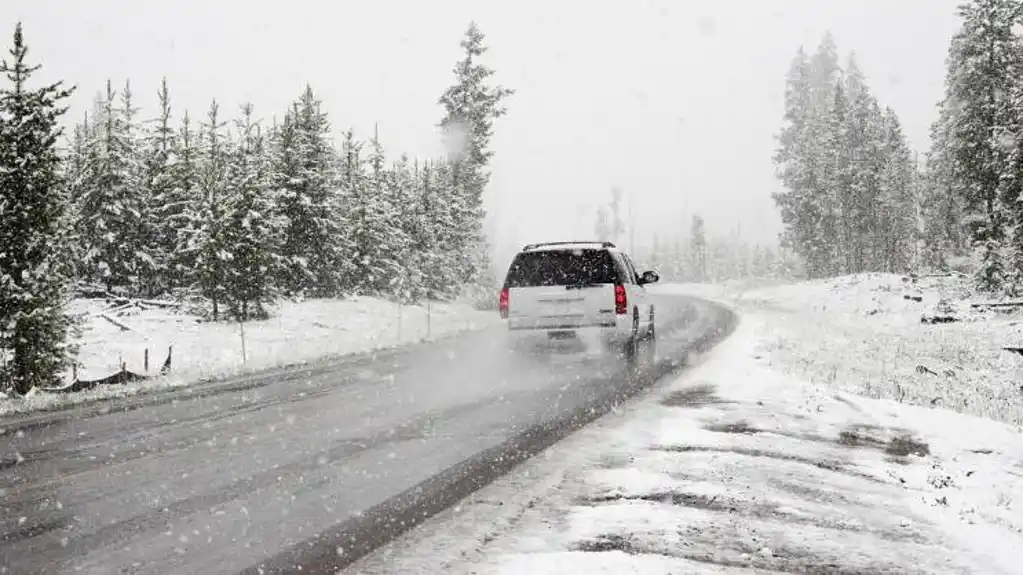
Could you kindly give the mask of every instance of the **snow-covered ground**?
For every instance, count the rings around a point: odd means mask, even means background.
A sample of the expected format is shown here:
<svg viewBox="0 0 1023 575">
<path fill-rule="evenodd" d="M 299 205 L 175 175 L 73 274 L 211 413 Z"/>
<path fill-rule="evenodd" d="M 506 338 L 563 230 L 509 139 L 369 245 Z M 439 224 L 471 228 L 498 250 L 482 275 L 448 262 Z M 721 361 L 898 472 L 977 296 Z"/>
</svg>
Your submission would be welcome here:
<svg viewBox="0 0 1023 575">
<path fill-rule="evenodd" d="M 149 352 L 149 374 L 157 374 L 172 349 L 172 368 L 169 375 L 142 382 L 99 387 L 95 390 L 66 394 L 34 391 L 24 398 L 0 398 L 0 417 L 10 414 L 58 407 L 104 398 L 125 396 L 160 388 L 184 386 L 199 381 L 307 362 L 326 357 L 365 352 L 447 336 L 462 331 L 487 327 L 500 321 L 496 312 L 477 311 L 465 304 L 434 303 L 429 310 L 424 306 L 402 306 L 376 298 L 354 297 L 342 300 L 283 301 L 270 320 L 240 324 L 199 322 L 198 318 L 164 309 L 131 307 L 107 313 L 109 305 L 100 300 L 75 300 L 71 311 L 86 317 L 80 344 L 78 375 L 83 380 L 102 378 L 116 373 L 122 360 L 129 371 L 145 374 L 145 352 Z"/>
<path fill-rule="evenodd" d="M 734 303 L 744 318 L 737 332 L 680 378 L 572 436 L 409 534 L 352 566 L 351 573 L 649 573 L 780 572 L 1018 573 L 1023 539 L 1023 431 L 1017 426 L 1021 401 L 1001 385 L 1015 371 L 1014 359 L 995 352 L 1017 334 L 1012 316 L 973 313 L 960 296 L 969 295 L 958 281 L 875 275 L 760 289 L 722 289 L 703 286 L 663 286 L 662 290 L 696 294 Z M 948 306 L 963 321 L 942 325 L 922 325 L 920 316 L 932 313 L 939 297 L 951 299 Z"/>
<path fill-rule="evenodd" d="M 775 323 L 764 341 L 774 362 L 790 374 L 858 395 L 924 406 L 936 406 L 1023 426 L 1023 357 L 1006 351 L 1004 347 L 1023 347 L 1023 307 L 998 310 L 972 307 L 992 300 L 972 294 L 967 279 L 955 277 L 932 277 L 912 278 L 890 274 L 868 274 L 774 288 L 746 290 L 718 296 L 747 314 L 763 315 Z M 922 317 L 954 317 L 955 323 L 924 324 Z"/>
</svg>

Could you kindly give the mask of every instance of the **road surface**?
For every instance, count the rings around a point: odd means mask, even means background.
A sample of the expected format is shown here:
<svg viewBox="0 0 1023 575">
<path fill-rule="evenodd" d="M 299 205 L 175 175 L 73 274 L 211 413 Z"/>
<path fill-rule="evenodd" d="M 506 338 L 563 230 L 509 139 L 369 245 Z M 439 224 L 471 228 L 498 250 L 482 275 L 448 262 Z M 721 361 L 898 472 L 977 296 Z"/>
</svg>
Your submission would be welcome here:
<svg viewBox="0 0 1023 575">
<path fill-rule="evenodd" d="M 667 296 L 657 298 L 658 364 L 639 373 L 606 356 L 581 350 L 571 341 L 539 353 L 508 349 L 508 333 L 500 327 L 425 345 L 203 385 L 186 392 L 122 400 L 62 412 L 0 422 L 0 571 L 7 573 L 251 573 L 335 571 L 463 497 L 679 365 L 693 347 L 709 344 L 729 330 L 735 319 L 726 309 L 698 300 Z"/>
</svg>

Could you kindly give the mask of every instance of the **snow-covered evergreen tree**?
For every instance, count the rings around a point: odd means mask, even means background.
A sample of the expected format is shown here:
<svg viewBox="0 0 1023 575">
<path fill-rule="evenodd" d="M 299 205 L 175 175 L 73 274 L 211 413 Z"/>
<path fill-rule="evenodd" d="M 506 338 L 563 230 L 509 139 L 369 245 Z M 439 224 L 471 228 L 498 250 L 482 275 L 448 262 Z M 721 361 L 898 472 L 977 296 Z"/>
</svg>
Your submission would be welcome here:
<svg viewBox="0 0 1023 575">
<path fill-rule="evenodd" d="M 953 176 L 955 165 L 955 144 L 951 130 L 954 119 L 954 108 L 943 101 L 939 106 L 939 117 L 932 125 L 930 131 L 931 149 L 926 153 L 925 171 L 921 176 L 924 181 L 920 202 L 923 215 L 922 231 L 924 243 L 923 265 L 929 269 L 944 271 L 949 270 L 949 257 L 962 256 L 968 247 L 969 242 L 964 225 L 964 213 L 961 196 L 958 192 L 958 179 Z"/>
<path fill-rule="evenodd" d="M 218 102 L 214 101 L 209 109 L 206 122 L 202 126 L 197 164 L 197 181 L 200 198 L 198 202 L 195 234 L 190 239 L 191 249 L 195 254 L 195 279 L 197 291 L 210 303 L 213 321 L 221 319 L 225 311 L 223 306 L 227 303 L 227 267 L 233 255 L 230 251 L 226 229 L 229 224 L 226 218 L 226 205 L 228 193 L 227 169 L 231 144 L 224 129 L 226 123 L 221 119 Z"/>
<path fill-rule="evenodd" d="M 846 87 L 850 105 L 845 121 L 846 147 L 850 156 L 849 173 L 849 195 L 841 217 L 850 230 L 848 236 L 850 242 L 846 249 L 847 272 L 881 271 L 883 258 L 878 255 L 884 242 L 879 237 L 882 232 L 879 217 L 878 206 L 880 191 L 880 176 L 884 165 L 883 150 L 883 121 L 877 101 L 870 92 L 853 60 L 847 75 Z"/>
<path fill-rule="evenodd" d="M 279 272 L 280 260 L 278 252 L 281 242 L 281 225 L 275 212 L 271 195 L 272 181 L 260 126 L 254 121 L 252 104 L 242 105 L 242 118 L 237 122 L 238 142 L 229 153 L 226 169 L 225 198 L 223 204 L 223 244 L 230 257 L 224 259 L 224 294 L 232 317 L 240 321 L 268 317 L 267 307 L 276 297 L 275 282 Z"/>
<path fill-rule="evenodd" d="M 814 110 L 810 60 L 801 48 L 792 63 L 786 79 L 784 125 L 778 136 L 778 146 L 774 158 L 784 189 L 774 194 L 774 199 L 780 211 L 782 222 L 785 226 L 785 238 L 806 262 L 808 272 L 812 278 L 826 275 L 830 250 L 820 231 L 825 214 L 819 204 L 816 162 L 817 128 Z"/>
<path fill-rule="evenodd" d="M 417 182 L 415 188 L 414 208 L 409 215 L 412 221 L 410 241 L 414 247 L 415 269 L 422 287 L 421 297 L 440 298 L 452 295 L 460 283 L 460 279 L 454 273 L 455 267 L 450 259 L 451 255 L 448 249 L 450 231 L 453 227 L 450 210 L 446 208 L 445 187 L 451 180 L 445 172 L 448 165 L 444 162 L 425 162 L 418 171 Z"/>
<path fill-rule="evenodd" d="M 149 123 L 143 151 L 143 183 L 147 207 L 144 213 L 143 222 L 146 228 L 145 238 L 147 251 L 153 255 L 153 276 L 147 284 L 150 294 L 162 293 L 175 286 L 172 260 L 179 245 L 179 231 L 183 223 L 183 212 L 190 207 L 187 198 L 177 197 L 178 189 L 174 178 L 176 135 L 172 125 L 170 96 L 165 78 L 158 93 L 159 115 Z"/>
<path fill-rule="evenodd" d="M 84 190 L 89 181 L 89 171 L 91 164 L 89 154 L 89 142 L 91 137 L 92 123 L 87 112 L 81 122 L 75 124 L 66 155 L 62 164 L 62 180 L 66 188 L 69 205 L 66 215 L 69 241 L 65 247 L 69 263 L 73 268 L 72 276 L 77 279 L 83 274 L 81 263 L 83 258 L 82 243 L 76 224 L 78 217 L 78 207 Z"/>
<path fill-rule="evenodd" d="M 840 80 L 834 87 L 832 105 L 822 122 L 822 137 L 825 144 L 825 151 L 820 160 L 823 169 L 821 186 L 814 194 L 815 211 L 820 217 L 816 234 L 819 247 L 817 251 L 818 265 L 825 274 L 849 273 L 855 266 L 851 257 L 857 238 L 854 230 L 856 221 L 851 215 L 855 213 L 857 173 L 854 157 L 854 146 L 850 145 L 852 110 L 847 97 L 848 90 Z"/>
<path fill-rule="evenodd" d="M 961 30 L 953 37 L 947 59 L 946 96 L 948 139 L 945 143 L 945 150 L 953 164 L 949 173 L 955 192 L 961 199 L 968 230 L 978 263 L 976 281 L 978 288 L 994 291 L 1002 288 L 1007 274 L 1002 256 L 1011 215 L 1007 213 L 1003 198 L 1018 194 L 1018 182 L 1005 179 L 1015 144 L 1013 133 L 1017 113 L 1007 95 L 1020 72 L 1020 40 L 1014 31 L 1020 20 L 1020 3 L 1015 0 L 973 0 L 960 6 L 959 13 L 964 22 Z"/>
<path fill-rule="evenodd" d="M 134 103 L 134 97 L 129 79 L 125 84 L 120 96 L 121 110 L 124 128 L 124 137 L 127 143 L 128 175 L 128 186 L 133 192 L 133 226 L 131 244 L 133 264 L 135 269 L 132 293 L 146 295 L 154 295 L 161 290 L 158 265 L 158 231 L 154 201 L 148 184 L 144 145 L 147 139 L 137 119 L 139 110 Z"/>
<path fill-rule="evenodd" d="M 436 298 L 449 298 L 455 295 L 461 285 L 467 283 L 457 264 L 461 260 L 456 248 L 461 245 L 457 229 L 457 219 L 461 212 L 456 205 L 456 190 L 452 188 L 455 178 L 451 175 L 454 168 L 448 161 L 438 161 L 429 175 L 433 178 L 429 185 L 429 216 L 434 223 L 435 253 L 433 259 L 436 264 L 429 274 L 429 286 L 432 296 Z"/>
<path fill-rule="evenodd" d="M 386 194 L 386 174 L 382 146 L 372 143 L 368 157 L 362 157 L 362 143 L 355 140 L 354 133 L 350 129 L 345 135 L 342 145 L 343 170 L 342 179 L 347 209 L 345 220 L 352 247 L 352 261 L 357 267 L 355 288 L 361 292 L 378 294 L 387 290 L 392 279 L 396 277 L 396 265 L 389 253 L 388 243 L 392 236 L 390 226 L 393 220 Z"/>
<path fill-rule="evenodd" d="M 461 44 L 465 56 L 454 66 L 455 82 L 440 96 L 439 103 L 445 108 L 445 115 L 440 124 L 448 151 L 452 184 L 451 208 L 459 210 L 452 236 L 455 243 L 452 253 L 461 255 L 458 273 L 470 282 L 477 281 L 481 276 L 483 262 L 466 254 L 479 254 L 484 241 L 483 224 L 485 213 L 483 206 L 483 194 L 489 179 L 488 165 L 494 153 L 489 146 L 495 120 L 505 115 L 506 110 L 502 102 L 515 92 L 501 86 L 491 86 L 488 82 L 494 71 L 478 61 L 488 49 L 484 43 L 484 36 L 474 21 L 469 27 Z"/>
<path fill-rule="evenodd" d="M 415 301 L 422 292 L 422 277 L 416 264 L 414 253 L 416 247 L 412 242 L 411 237 L 414 225 L 413 221 L 415 205 L 417 180 L 408 156 L 403 153 L 390 169 L 388 202 L 391 207 L 392 225 L 392 237 L 390 241 L 392 256 L 396 265 L 396 274 L 394 285 L 390 291 L 398 301 L 405 302 Z"/>
<path fill-rule="evenodd" d="M 284 292 L 292 295 L 301 294 L 317 297 L 329 297 L 339 295 L 344 284 L 340 262 L 346 257 L 345 248 L 347 233 L 341 218 L 338 179 L 336 172 L 336 152 L 331 139 L 329 121 L 311 87 L 307 86 L 301 97 L 286 115 L 276 134 L 274 168 L 278 209 L 285 222 L 283 254 L 287 262 L 282 280 Z"/>
<path fill-rule="evenodd" d="M 811 59 L 800 48 L 786 79 L 786 110 L 774 158 L 784 190 L 774 195 L 785 229 L 783 240 L 800 256 L 810 277 L 822 277 L 843 273 L 907 269 L 916 235 L 916 214 L 914 170 L 908 159 L 910 154 L 893 111 L 883 113 L 852 56 L 844 73 L 839 69 L 834 43 L 828 34 Z"/>
<path fill-rule="evenodd" d="M 138 293 L 141 273 L 148 269 L 147 255 L 140 244 L 142 200 L 139 183 L 140 167 L 138 163 L 136 133 L 132 124 L 130 95 L 123 103 L 124 107 L 118 106 L 116 93 L 108 80 L 106 92 L 87 154 L 90 162 L 87 182 L 83 184 L 79 201 L 78 235 L 83 243 L 84 269 L 87 278 L 103 283 L 107 289 Z"/>
<path fill-rule="evenodd" d="M 396 208 L 394 204 L 392 172 L 387 169 L 385 151 L 376 131 L 369 142 L 368 153 L 365 160 L 366 168 L 365 187 L 359 201 L 363 203 L 365 217 L 363 232 L 370 231 L 375 245 L 360 244 L 360 251 L 363 255 L 361 262 L 364 268 L 372 278 L 369 285 L 372 292 L 381 295 L 392 293 L 401 274 L 400 258 L 404 240 Z"/>
<path fill-rule="evenodd" d="M 165 271 L 168 287 L 175 291 L 186 290 L 196 285 L 196 266 L 200 242 L 198 237 L 201 227 L 203 204 L 200 183 L 200 137 L 193 128 L 189 114 L 185 112 L 173 142 L 171 157 L 173 161 L 168 168 L 169 186 L 167 197 L 157 203 L 165 233 L 160 236 L 167 249 Z"/>
<path fill-rule="evenodd" d="M 0 72 L 8 83 L 0 88 L 0 222 L 0 322 L 0 387 L 23 395 L 33 387 L 57 385 L 70 357 L 69 335 L 71 324 L 64 307 L 67 299 L 68 270 L 59 259 L 65 256 L 61 245 L 67 238 L 64 225 L 68 202 L 60 176 L 60 156 L 56 146 L 62 130 L 58 121 L 65 110 L 61 102 L 72 93 L 59 82 L 34 89 L 29 86 L 29 80 L 41 68 L 26 61 L 27 47 L 24 41 L 22 25 L 17 23 L 9 59 L 0 59 Z"/>
<path fill-rule="evenodd" d="M 893 273 L 905 273 L 911 271 L 918 232 L 916 207 L 918 202 L 915 183 L 916 169 L 911 152 L 907 144 L 898 118 L 890 108 L 886 108 L 883 117 L 883 144 L 881 148 L 883 164 L 879 176 L 879 190 L 876 207 L 878 214 L 876 219 L 878 244 L 876 256 L 881 259 L 874 268 Z"/>
</svg>

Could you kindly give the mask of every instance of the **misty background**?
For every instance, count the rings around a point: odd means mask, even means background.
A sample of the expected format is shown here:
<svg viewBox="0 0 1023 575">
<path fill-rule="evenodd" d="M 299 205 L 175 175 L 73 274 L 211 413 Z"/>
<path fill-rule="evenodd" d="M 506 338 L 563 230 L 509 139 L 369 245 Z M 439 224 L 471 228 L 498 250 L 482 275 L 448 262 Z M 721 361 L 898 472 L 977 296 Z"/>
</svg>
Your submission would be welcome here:
<svg viewBox="0 0 1023 575">
<path fill-rule="evenodd" d="M 486 63 L 496 71 L 493 81 L 517 90 L 507 102 L 508 115 L 495 124 L 493 176 L 486 195 L 487 229 L 499 275 L 523 242 L 593 238 L 596 205 L 609 201 L 611 186 L 619 185 L 636 224 L 636 244 L 648 245 L 656 232 L 663 241 L 686 235 L 692 213 L 703 215 L 712 234 L 740 231 L 748 241 L 773 245 L 782 226 L 770 194 L 780 188 L 771 159 L 782 117 L 785 74 L 799 45 L 812 52 L 825 32 L 830 30 L 844 58 L 852 50 L 877 98 L 897 111 L 913 149 L 924 153 L 942 91 L 949 38 L 958 29 L 957 0 L 749 1 L 540 2 L 412 1 L 341 2 L 232 0 L 163 2 L 40 0 L 5 6 L 0 29 L 11 30 L 20 19 L 31 41 L 31 60 L 43 63 L 42 80 L 64 79 L 78 88 L 64 123 L 79 122 L 109 77 L 117 87 L 129 78 L 143 117 L 155 115 L 160 78 L 167 77 L 177 117 L 187 108 L 197 118 L 215 97 L 230 116 L 242 102 L 253 102 L 257 116 L 271 121 L 311 83 L 338 135 L 350 126 L 364 138 L 377 126 L 391 156 L 433 157 L 442 154 L 437 97 L 452 80 L 452 64 L 460 57 L 459 39 L 471 19 L 487 34 Z"/>
</svg>

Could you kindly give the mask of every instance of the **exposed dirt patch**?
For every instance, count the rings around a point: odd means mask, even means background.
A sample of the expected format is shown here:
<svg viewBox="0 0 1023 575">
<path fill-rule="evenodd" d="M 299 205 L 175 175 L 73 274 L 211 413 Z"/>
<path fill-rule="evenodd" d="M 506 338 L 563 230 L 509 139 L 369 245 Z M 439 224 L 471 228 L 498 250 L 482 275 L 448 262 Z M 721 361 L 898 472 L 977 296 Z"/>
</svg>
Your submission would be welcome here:
<svg viewBox="0 0 1023 575">
<path fill-rule="evenodd" d="M 644 553 L 634 542 L 632 537 L 619 534 L 603 534 L 591 539 L 578 542 L 573 546 L 575 550 L 587 552 L 599 552 L 620 551 L 632 555 Z"/>
<path fill-rule="evenodd" d="M 707 452 L 732 453 L 745 456 L 767 458 L 798 463 L 859 478 L 875 483 L 884 483 L 883 481 L 871 475 L 848 469 L 845 462 L 833 459 L 816 459 L 797 455 L 751 448 L 732 446 L 703 446 L 681 445 L 664 445 L 655 447 L 657 449 L 676 453 Z"/>
<path fill-rule="evenodd" d="M 753 435 L 761 432 L 761 430 L 752 426 L 744 420 L 727 423 L 715 423 L 705 426 L 705 429 L 715 432 L 735 434 Z"/>
<path fill-rule="evenodd" d="M 890 541 L 905 541 L 917 543 L 927 543 L 926 539 L 919 534 L 911 531 L 895 531 L 873 529 L 866 526 L 805 514 L 795 514 L 783 511 L 780 504 L 765 500 L 755 501 L 744 501 L 724 495 L 710 495 L 672 491 L 622 496 L 615 494 L 587 498 L 583 501 L 590 506 L 621 501 L 640 501 L 698 509 L 780 522 L 787 524 L 807 525 L 828 530 L 849 531 L 873 534 Z"/>
<path fill-rule="evenodd" d="M 701 551 L 683 548 L 661 549 L 636 540 L 633 536 L 610 533 L 578 542 L 572 546 L 572 550 L 587 552 L 606 552 L 617 551 L 632 555 L 653 555 L 681 559 L 711 565 L 741 569 L 763 569 L 775 572 L 841 575 L 859 575 L 863 573 L 863 566 L 852 568 L 840 564 L 828 558 L 818 557 L 801 550 L 781 548 L 773 550 L 770 556 L 761 555 L 755 546 L 747 544 L 739 544 L 732 547 Z M 879 563 L 868 566 L 867 572 L 904 572 L 904 568 L 886 563 Z"/>
<path fill-rule="evenodd" d="M 883 430 L 879 426 L 866 424 L 854 424 L 843 430 L 839 434 L 838 439 L 838 443 L 846 447 L 853 447 L 884 448 L 886 442 L 879 437 Z"/>
<path fill-rule="evenodd" d="M 622 501 L 642 501 L 658 503 L 716 511 L 735 513 L 739 511 L 740 505 L 730 498 L 672 491 L 633 495 L 623 495 L 611 494 L 584 498 L 583 504 L 592 505 Z"/>
<path fill-rule="evenodd" d="M 890 455 L 897 457 L 905 457 L 912 455 L 923 457 L 930 455 L 929 445 L 914 438 L 909 434 L 905 434 L 891 439 L 885 447 L 885 452 Z"/>
<path fill-rule="evenodd" d="M 707 384 L 689 387 L 671 392 L 661 400 L 662 404 L 670 407 L 697 408 L 709 405 L 734 403 L 721 399 L 716 393 L 716 386 Z"/>
<path fill-rule="evenodd" d="M 886 429 L 875 425 L 855 424 L 839 433 L 838 443 L 846 447 L 877 449 L 895 458 L 903 458 L 913 455 L 924 457 L 930 455 L 929 445 L 914 438 L 910 431 L 902 429 Z"/>
<path fill-rule="evenodd" d="M 901 429 L 886 429 L 878 426 L 866 424 L 856 424 L 840 432 L 837 438 L 826 437 L 818 434 L 790 432 L 783 430 L 767 430 L 753 427 L 744 421 L 725 424 L 713 424 L 706 426 L 709 431 L 743 434 L 766 434 L 835 445 L 845 448 L 862 448 L 879 450 L 889 456 L 886 461 L 903 465 L 909 463 L 908 456 L 913 455 L 924 457 L 930 454 L 929 444 L 915 438 L 910 431 Z"/>
</svg>

